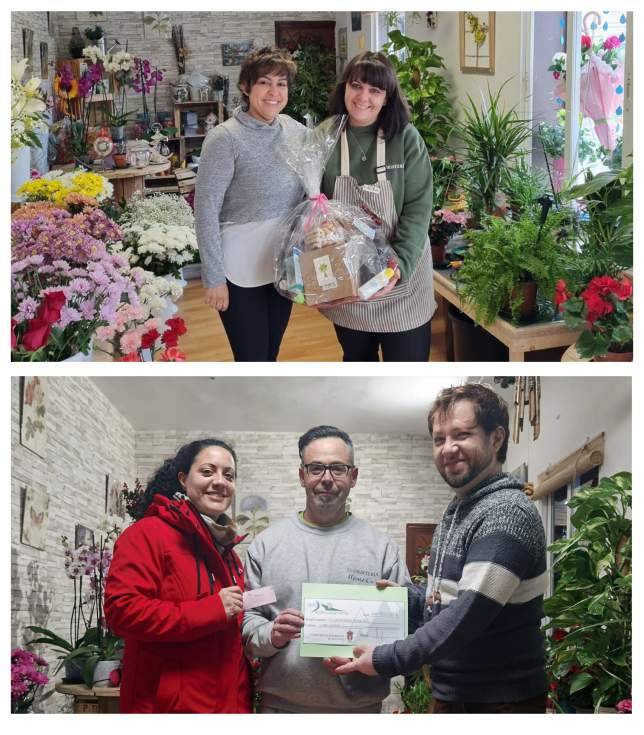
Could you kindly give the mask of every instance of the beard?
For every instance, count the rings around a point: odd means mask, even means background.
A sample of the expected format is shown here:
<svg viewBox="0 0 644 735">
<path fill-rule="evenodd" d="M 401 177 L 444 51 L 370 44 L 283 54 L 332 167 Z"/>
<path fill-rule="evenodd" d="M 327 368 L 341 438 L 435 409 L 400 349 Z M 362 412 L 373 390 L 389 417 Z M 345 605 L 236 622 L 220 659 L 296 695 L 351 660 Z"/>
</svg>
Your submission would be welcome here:
<svg viewBox="0 0 644 735">
<path fill-rule="evenodd" d="M 447 468 L 437 468 L 439 473 L 448 485 L 453 488 L 462 488 L 470 483 L 490 465 L 492 458 L 492 454 L 486 455 L 478 455 L 468 460 L 463 461 L 464 470 L 454 473 L 448 473 Z"/>
</svg>

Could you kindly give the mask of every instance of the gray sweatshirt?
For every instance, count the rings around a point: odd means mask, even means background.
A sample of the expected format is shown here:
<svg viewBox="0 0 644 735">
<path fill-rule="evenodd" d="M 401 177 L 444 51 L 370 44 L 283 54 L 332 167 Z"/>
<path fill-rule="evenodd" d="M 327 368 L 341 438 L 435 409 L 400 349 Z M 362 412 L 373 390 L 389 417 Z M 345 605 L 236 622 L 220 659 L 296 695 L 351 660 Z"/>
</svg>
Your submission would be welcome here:
<svg viewBox="0 0 644 735">
<path fill-rule="evenodd" d="M 195 191 L 195 225 L 202 266 L 202 280 L 205 288 L 210 288 L 225 283 L 225 276 L 220 228 L 223 223 L 242 224 L 270 219 L 284 214 L 303 200 L 304 190 L 297 175 L 284 161 L 280 152 L 284 136 L 301 136 L 304 141 L 305 127 L 286 115 L 280 115 L 270 124 L 259 121 L 243 110 L 236 110 L 231 118 L 209 132 L 203 144 Z"/>
<path fill-rule="evenodd" d="M 360 584 L 372 585 L 379 579 L 390 579 L 400 585 L 409 584 L 410 579 L 399 548 L 385 534 L 352 515 L 341 524 L 327 528 L 313 528 L 304 523 L 295 515 L 272 525 L 255 538 L 248 550 L 245 567 L 246 590 L 271 585 L 277 597 L 277 603 L 245 611 L 242 628 L 242 635 L 248 654 L 263 659 L 259 684 L 262 695 L 262 705 L 290 712 L 305 713 L 378 712 L 382 701 L 390 693 L 390 682 L 388 677 L 369 677 L 359 674 L 337 677 L 328 674 L 320 658 L 299 657 L 300 639 L 293 639 L 284 649 L 277 649 L 269 642 L 274 621 L 280 611 L 289 608 L 301 609 L 301 583 Z"/>
</svg>

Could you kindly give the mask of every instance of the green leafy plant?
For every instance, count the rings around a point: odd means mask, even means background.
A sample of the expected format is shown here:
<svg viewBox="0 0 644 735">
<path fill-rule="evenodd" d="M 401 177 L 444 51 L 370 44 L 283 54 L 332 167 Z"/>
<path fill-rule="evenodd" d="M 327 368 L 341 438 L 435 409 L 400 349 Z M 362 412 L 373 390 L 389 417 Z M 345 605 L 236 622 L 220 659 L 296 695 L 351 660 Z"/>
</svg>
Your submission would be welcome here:
<svg viewBox="0 0 644 735">
<path fill-rule="evenodd" d="M 487 96 L 480 109 L 471 97 L 467 94 L 468 103 L 462 106 L 464 120 L 456 124 L 455 133 L 461 140 L 464 148 L 462 174 L 460 182 L 467 194 L 471 211 L 477 218 L 484 212 L 493 213 L 497 207 L 498 195 L 505 175 L 513 160 L 522 153 L 524 142 L 531 136 L 531 129 L 528 121 L 519 118 L 515 106 L 508 110 L 502 108 L 500 97 L 507 81 L 493 94 L 488 85 Z"/>
<path fill-rule="evenodd" d="M 27 626 L 27 629 L 40 636 L 29 641 L 27 645 L 43 644 L 50 647 L 56 655 L 58 662 L 53 674 L 57 674 L 64 665 L 80 660 L 82 664 L 89 655 L 94 652 L 99 630 L 95 627 L 87 628 L 83 635 L 78 638 L 69 641 L 56 634 L 52 630 L 38 626 Z"/>
<path fill-rule="evenodd" d="M 453 120 L 454 111 L 449 99 L 449 85 L 443 76 L 435 70 L 445 68 L 443 59 L 436 51 L 436 45 L 429 41 L 419 41 L 404 35 L 398 30 L 393 30 L 388 35 L 389 41 L 383 48 L 394 66 L 400 85 L 409 105 L 412 124 L 417 128 L 425 143 L 430 154 L 438 154 L 445 151 L 454 126 Z M 402 61 L 396 54 L 404 50 Z"/>
<path fill-rule="evenodd" d="M 87 39 L 94 42 L 99 40 L 104 37 L 105 33 L 103 28 L 99 25 L 96 25 L 94 28 L 88 27 L 85 29 L 84 33 Z"/>
<path fill-rule="evenodd" d="M 632 501 L 632 478 L 630 473 L 622 472 L 601 480 L 597 487 L 587 487 L 576 493 L 567 503 L 572 510 L 571 523 L 575 530 L 571 538 L 557 541 L 548 548 L 554 554 L 553 569 L 559 574 L 554 594 L 545 600 L 544 609 L 550 620 L 543 630 L 552 631 L 547 640 L 548 669 L 552 681 L 551 698 L 561 702 L 567 698 L 580 707 L 591 705 L 596 712 L 602 706 L 614 706 L 623 699 L 629 699 L 632 685 L 632 579 L 631 566 L 632 548 L 632 524 L 630 516 Z"/>
<path fill-rule="evenodd" d="M 538 123 L 537 133 L 537 137 L 546 155 L 553 160 L 564 157 L 565 135 L 565 128 L 560 125 L 552 125 L 542 121 Z"/>
<path fill-rule="evenodd" d="M 289 91 L 289 101 L 284 112 L 304 122 L 305 116 L 309 114 L 314 124 L 323 119 L 328 115 L 329 96 L 336 82 L 335 63 L 334 56 L 326 51 L 318 44 L 312 41 L 304 41 L 291 53 L 297 64 L 297 75 L 294 83 Z"/>
<path fill-rule="evenodd" d="M 423 671 L 417 673 L 412 676 L 407 678 L 404 686 L 397 685 L 400 695 L 406 713 L 417 714 L 423 714 L 427 713 L 432 697 L 430 680 L 426 667 L 423 667 Z"/>
<path fill-rule="evenodd" d="M 98 661 L 113 661 L 121 658 L 123 653 L 124 645 L 123 639 L 114 635 L 111 631 L 107 630 L 103 633 L 101 641 L 87 645 L 84 653 L 83 672 L 83 680 L 88 687 L 91 687 L 93 683 L 94 670 Z"/>
<path fill-rule="evenodd" d="M 519 213 L 534 206 L 538 199 L 546 194 L 548 190 L 547 179 L 545 172 L 538 168 L 534 168 L 527 163 L 524 157 L 520 157 L 505 171 L 502 180 L 501 187 L 507 198 L 507 202 L 515 213 Z"/>
<path fill-rule="evenodd" d="M 502 310 L 509 307 L 513 321 L 517 321 L 523 300 L 523 294 L 518 288 L 520 283 L 534 281 L 542 295 L 552 298 L 560 269 L 561 249 L 557 241 L 558 232 L 565 214 L 554 212 L 549 213 L 542 228 L 536 210 L 524 212 L 517 221 L 485 215 L 482 230 L 468 230 L 465 235 L 473 243 L 467 252 L 462 266 L 455 275 L 459 295 L 464 302 L 474 307 L 477 321 L 487 324 L 493 322 Z"/>
<path fill-rule="evenodd" d="M 462 163 L 451 156 L 445 156 L 441 158 L 436 157 L 432 158 L 433 184 L 433 205 L 434 209 L 441 209 L 445 204 L 450 193 L 455 189 L 460 173 Z"/>
</svg>

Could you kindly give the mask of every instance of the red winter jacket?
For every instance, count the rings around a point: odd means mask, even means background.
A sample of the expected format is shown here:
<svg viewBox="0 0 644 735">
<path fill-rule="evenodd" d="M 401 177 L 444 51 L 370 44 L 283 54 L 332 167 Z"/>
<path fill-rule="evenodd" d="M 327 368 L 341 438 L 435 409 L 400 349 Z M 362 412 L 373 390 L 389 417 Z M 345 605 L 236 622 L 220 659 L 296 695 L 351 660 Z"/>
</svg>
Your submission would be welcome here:
<svg viewBox="0 0 644 735">
<path fill-rule="evenodd" d="M 198 513 L 189 502 L 169 499 L 156 495 L 144 518 L 127 528 L 117 540 L 105 590 L 105 613 L 109 629 L 126 640 L 120 696 L 120 712 L 127 713 L 250 713 L 250 682 L 247 662 L 243 653 L 240 631 L 241 617 L 228 621 L 218 592 L 223 588 L 237 585 L 244 588 L 242 564 L 232 548 L 227 547 L 223 555 L 217 551 L 211 535 Z"/>
</svg>

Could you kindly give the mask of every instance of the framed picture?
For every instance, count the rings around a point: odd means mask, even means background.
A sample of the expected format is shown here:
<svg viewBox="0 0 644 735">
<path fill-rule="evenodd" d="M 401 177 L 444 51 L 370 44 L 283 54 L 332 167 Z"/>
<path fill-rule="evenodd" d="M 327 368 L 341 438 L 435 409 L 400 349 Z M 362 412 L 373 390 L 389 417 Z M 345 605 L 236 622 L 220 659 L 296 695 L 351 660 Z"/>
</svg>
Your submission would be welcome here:
<svg viewBox="0 0 644 735">
<path fill-rule="evenodd" d="M 75 548 L 85 545 L 90 547 L 94 545 L 94 531 L 80 524 L 76 524 L 75 529 Z"/>
<path fill-rule="evenodd" d="M 459 14 L 460 69 L 462 73 L 472 73 L 493 74 L 495 70 L 495 12 L 466 11 Z"/>
<path fill-rule="evenodd" d="M 48 519 L 48 514 L 49 496 L 45 491 L 37 490 L 30 487 L 25 487 L 25 501 L 24 505 L 21 538 L 22 543 L 41 550 L 45 550 L 45 544 Z"/>
<path fill-rule="evenodd" d="M 239 66 L 246 57 L 253 49 L 253 43 L 252 39 L 247 41 L 243 41 L 227 43 L 222 43 L 222 62 L 223 66 Z"/>
<path fill-rule="evenodd" d="M 351 29 L 354 33 L 362 30 L 362 12 L 350 12 L 351 20 Z"/>
<path fill-rule="evenodd" d="M 22 445 L 44 459 L 46 454 L 47 439 L 46 428 L 46 378 L 34 376 L 32 377 L 26 376 L 23 383 L 20 441 Z"/>
<path fill-rule="evenodd" d="M 117 516 L 123 519 L 125 518 L 125 503 L 121 491 L 123 482 L 109 475 L 105 475 L 105 513 L 108 515 Z"/>
<path fill-rule="evenodd" d="M 338 29 L 338 57 L 342 60 L 346 60 L 348 55 L 347 27 L 343 27 Z"/>
<path fill-rule="evenodd" d="M 48 44 L 45 42 L 40 42 L 40 75 L 43 80 L 47 80 L 49 75 L 48 62 Z"/>
<path fill-rule="evenodd" d="M 23 46 L 23 58 L 28 58 L 28 68 L 33 74 L 34 70 L 34 62 L 33 45 L 34 33 L 32 29 L 22 28 Z"/>
</svg>

